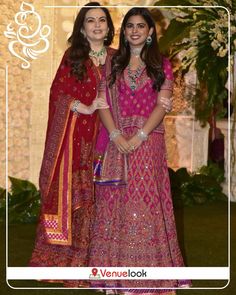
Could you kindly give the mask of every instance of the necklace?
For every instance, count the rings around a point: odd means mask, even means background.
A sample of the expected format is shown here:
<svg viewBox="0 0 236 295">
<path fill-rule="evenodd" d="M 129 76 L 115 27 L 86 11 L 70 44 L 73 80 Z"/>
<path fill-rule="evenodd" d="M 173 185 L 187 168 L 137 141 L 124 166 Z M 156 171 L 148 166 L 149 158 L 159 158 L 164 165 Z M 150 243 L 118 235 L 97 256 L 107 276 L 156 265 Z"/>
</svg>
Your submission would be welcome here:
<svg viewBox="0 0 236 295">
<path fill-rule="evenodd" d="M 143 47 L 137 47 L 139 48 L 136 47 L 132 48 L 131 46 L 130 50 L 131 54 L 135 56 L 135 57 L 139 57 Z"/>
<path fill-rule="evenodd" d="M 93 60 L 97 67 L 98 66 L 101 64 L 101 65 L 105 63 L 104 57 L 106 53 L 106 48 L 104 47 L 102 47 L 102 49 L 98 51 L 93 50 L 91 49 L 89 53 L 89 55 Z"/>
<path fill-rule="evenodd" d="M 96 51 L 91 49 L 89 53 L 89 56 L 92 57 L 98 58 L 104 56 L 105 52 L 106 52 L 106 48 L 104 47 L 102 47 L 102 49 L 98 51 Z"/>
<path fill-rule="evenodd" d="M 129 84 L 132 91 L 133 92 L 137 89 L 138 83 L 137 83 L 138 81 L 137 80 L 141 75 L 143 71 L 144 67 L 144 63 L 141 61 L 137 69 L 133 71 L 131 70 L 131 66 L 129 62 L 128 67 L 128 74 Z"/>
</svg>

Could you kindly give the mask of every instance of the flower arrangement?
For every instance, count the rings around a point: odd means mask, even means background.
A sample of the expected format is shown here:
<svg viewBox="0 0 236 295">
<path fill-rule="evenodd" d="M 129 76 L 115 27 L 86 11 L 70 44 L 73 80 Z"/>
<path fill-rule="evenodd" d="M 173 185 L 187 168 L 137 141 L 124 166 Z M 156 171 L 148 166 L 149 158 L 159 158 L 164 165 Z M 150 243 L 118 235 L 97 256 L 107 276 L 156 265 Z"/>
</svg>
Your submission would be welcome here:
<svg viewBox="0 0 236 295">
<path fill-rule="evenodd" d="M 182 0 L 180 5 L 180 1 L 176 0 L 161 0 L 155 3 L 156 6 L 177 6 L 168 8 L 168 13 L 171 19 L 169 25 L 164 34 L 159 41 L 162 52 L 167 53 L 171 58 L 178 56 L 181 62 L 179 69 L 183 76 L 192 69 L 196 70 L 198 82 L 195 89 L 195 94 L 192 93 L 191 102 L 192 100 L 195 112 L 195 118 L 204 125 L 208 122 L 210 125 L 210 137 L 213 143 L 216 126 L 216 120 L 227 116 L 228 100 L 229 75 L 232 75 L 230 91 L 230 116 L 233 109 L 234 110 L 232 118 L 231 143 L 231 170 L 235 169 L 236 159 L 234 141 L 236 122 L 236 79 L 235 75 L 236 71 L 236 0 L 207 0 L 203 2 L 195 0 Z"/>
<path fill-rule="evenodd" d="M 201 3 L 195 0 L 183 0 L 180 7 L 169 8 L 171 15 L 171 21 L 165 33 L 160 39 L 160 46 L 162 51 L 168 54 L 171 58 L 177 55 L 181 60 L 181 70 L 183 75 L 191 69 L 196 69 L 198 80 L 198 85 L 196 85 L 196 95 L 194 98 L 196 119 L 198 119 L 204 124 L 213 116 L 217 118 L 222 118 L 225 114 L 226 110 L 223 104 L 228 95 L 226 86 L 229 72 L 232 68 L 233 64 L 233 57 L 236 47 L 236 1 L 226 0 L 208 0 Z M 179 1 L 175 0 L 163 0 L 156 2 L 156 6 L 175 6 L 179 5 Z M 229 51 L 231 55 L 231 69 L 229 69 L 228 56 Z M 198 7 L 200 5 L 205 7 Z"/>
</svg>

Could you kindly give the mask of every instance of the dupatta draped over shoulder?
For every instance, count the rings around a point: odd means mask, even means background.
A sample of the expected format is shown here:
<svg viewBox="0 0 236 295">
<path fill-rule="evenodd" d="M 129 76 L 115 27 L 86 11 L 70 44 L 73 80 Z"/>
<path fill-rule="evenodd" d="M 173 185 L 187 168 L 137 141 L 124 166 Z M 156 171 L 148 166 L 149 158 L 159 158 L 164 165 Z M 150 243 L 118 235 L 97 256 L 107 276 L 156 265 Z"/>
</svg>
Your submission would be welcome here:
<svg viewBox="0 0 236 295">
<path fill-rule="evenodd" d="M 88 243 L 89 227 L 89 221 L 92 217 L 92 206 L 94 202 L 93 169 L 93 158 L 94 144 L 96 139 L 98 127 L 98 120 L 97 111 L 90 115 L 76 114 L 71 111 L 71 106 L 74 100 L 80 100 L 81 103 L 90 106 L 97 95 L 97 88 L 100 82 L 102 71 L 104 67 L 95 67 L 91 60 L 87 60 L 85 64 L 87 72 L 83 81 L 79 81 L 75 76 L 71 74 L 71 67 L 68 61 L 68 50 L 63 57 L 52 84 L 50 91 L 48 122 L 44 153 L 40 172 L 39 183 L 42 204 L 35 249 L 32 256 L 31 264 L 36 265 L 47 265 L 46 259 L 50 259 L 50 255 L 54 256 L 60 252 L 56 246 L 73 246 L 78 245 L 78 240 L 74 241 L 75 237 L 81 240 L 85 249 Z M 47 248 L 48 251 L 52 250 L 42 262 L 40 256 L 40 252 L 44 256 L 45 249 L 42 245 L 54 245 L 55 247 Z M 113 54 L 113 50 L 109 48 L 107 50 L 108 55 Z M 79 238 L 79 233 L 87 235 L 86 237 L 80 236 Z M 61 264 L 54 261 L 52 265 Z M 77 211 L 80 211 L 80 217 L 78 217 Z M 85 224 L 87 228 L 83 230 Z"/>
</svg>

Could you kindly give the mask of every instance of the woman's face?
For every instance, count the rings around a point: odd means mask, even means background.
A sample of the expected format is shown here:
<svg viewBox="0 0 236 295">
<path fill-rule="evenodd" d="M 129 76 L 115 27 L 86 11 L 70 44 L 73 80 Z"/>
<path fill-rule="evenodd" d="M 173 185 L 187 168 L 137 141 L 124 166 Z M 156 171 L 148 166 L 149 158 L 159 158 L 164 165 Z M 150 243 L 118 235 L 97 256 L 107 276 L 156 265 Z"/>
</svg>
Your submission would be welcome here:
<svg viewBox="0 0 236 295">
<path fill-rule="evenodd" d="M 82 32 L 90 43 L 96 42 L 96 43 L 100 41 L 103 42 L 108 32 L 108 25 L 106 15 L 104 11 L 102 9 L 98 8 L 93 8 L 95 9 L 91 9 L 86 13 L 84 21 L 84 25 L 82 31 Z"/>
<path fill-rule="evenodd" d="M 134 15 L 129 18 L 125 26 L 124 31 L 124 35 L 126 39 L 132 47 L 139 47 L 144 46 L 147 37 L 151 35 L 153 32 L 153 28 L 149 28 L 147 23 L 144 18 L 140 15 Z"/>
</svg>

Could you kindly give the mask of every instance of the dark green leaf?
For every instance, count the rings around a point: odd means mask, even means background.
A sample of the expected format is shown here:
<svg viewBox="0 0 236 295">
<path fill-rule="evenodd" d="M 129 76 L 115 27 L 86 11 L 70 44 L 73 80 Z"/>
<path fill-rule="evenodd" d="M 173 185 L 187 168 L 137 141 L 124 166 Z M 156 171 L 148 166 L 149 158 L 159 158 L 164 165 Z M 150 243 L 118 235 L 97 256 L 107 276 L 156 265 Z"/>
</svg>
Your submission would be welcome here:
<svg viewBox="0 0 236 295">
<path fill-rule="evenodd" d="M 11 190 L 12 194 L 16 194 L 21 193 L 27 191 L 37 191 L 37 189 L 35 185 L 29 181 L 25 180 L 18 179 L 13 177 L 9 177 L 9 178 L 11 182 Z"/>
<path fill-rule="evenodd" d="M 184 38 L 189 37 L 190 27 L 191 27 L 191 23 L 181 23 L 173 19 L 170 23 L 164 35 L 160 38 L 159 43 L 160 48 L 161 52 L 165 52 L 174 44 L 182 41 Z M 183 46 L 184 48 L 184 43 Z"/>
<path fill-rule="evenodd" d="M 193 4 L 191 2 L 186 0 L 182 0 L 181 2 L 178 0 L 161 0 L 156 2 L 155 2 L 154 6 L 186 6 L 184 5 L 188 6 Z"/>
</svg>

